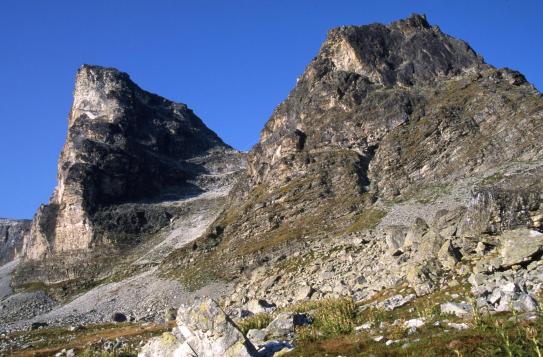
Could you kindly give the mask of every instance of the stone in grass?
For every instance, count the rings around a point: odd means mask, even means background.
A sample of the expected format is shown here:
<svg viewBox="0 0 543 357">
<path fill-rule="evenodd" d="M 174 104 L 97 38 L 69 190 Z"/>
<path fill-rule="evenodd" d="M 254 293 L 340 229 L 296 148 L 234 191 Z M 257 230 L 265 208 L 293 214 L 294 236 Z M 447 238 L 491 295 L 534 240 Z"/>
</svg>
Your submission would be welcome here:
<svg viewBox="0 0 543 357">
<path fill-rule="evenodd" d="M 459 317 L 462 317 L 468 315 L 472 313 L 473 309 L 471 305 L 465 303 L 461 303 L 447 302 L 448 303 L 441 304 L 440 307 L 442 313 L 445 314 L 450 314 L 455 315 Z"/>
<path fill-rule="evenodd" d="M 464 330 L 469 328 L 469 326 L 465 323 L 457 323 L 449 322 L 448 325 L 450 327 L 457 330 Z"/>
<path fill-rule="evenodd" d="M 377 307 L 384 310 L 390 311 L 402 306 L 412 301 L 416 298 L 415 294 L 411 294 L 404 296 L 400 295 L 396 295 L 389 298 L 377 304 Z"/>
<path fill-rule="evenodd" d="M 285 338 L 289 337 L 294 333 L 295 327 L 311 324 L 311 318 L 305 314 L 291 313 L 280 313 L 266 328 L 267 338 L 272 339 Z"/>
<path fill-rule="evenodd" d="M 355 331 L 370 330 L 372 326 L 372 324 L 371 322 L 367 322 L 359 326 L 355 327 Z"/>
<path fill-rule="evenodd" d="M 424 320 L 420 319 L 413 319 L 405 321 L 404 326 L 408 331 L 409 333 L 413 333 L 420 327 L 424 326 L 425 323 Z"/>
<path fill-rule="evenodd" d="M 266 340 L 268 335 L 268 331 L 265 329 L 251 329 L 247 332 L 246 337 L 255 345 L 262 345 Z"/>
<path fill-rule="evenodd" d="M 268 341 L 262 345 L 262 346 L 258 351 L 259 357 L 275 357 L 280 356 L 289 352 L 293 350 L 294 346 L 290 343 L 285 341 Z"/>
<path fill-rule="evenodd" d="M 244 309 L 242 309 L 242 317 L 250 316 L 254 314 L 264 313 L 268 313 L 272 312 L 276 309 L 276 305 L 274 303 L 270 303 L 265 300 L 261 299 L 252 299 L 246 304 Z"/>
</svg>

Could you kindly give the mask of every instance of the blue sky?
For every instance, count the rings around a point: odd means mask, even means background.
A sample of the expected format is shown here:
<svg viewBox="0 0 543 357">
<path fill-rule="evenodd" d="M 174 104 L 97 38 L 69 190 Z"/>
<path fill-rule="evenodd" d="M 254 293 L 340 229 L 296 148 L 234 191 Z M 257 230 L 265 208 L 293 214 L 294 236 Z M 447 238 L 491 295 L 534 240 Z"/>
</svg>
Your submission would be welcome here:
<svg viewBox="0 0 543 357">
<path fill-rule="evenodd" d="M 441 1 L 391 0 L 385 1 L 251 0 L 195 1 L 173 0 L 101 0 L 85 1 L 63 0 L 1 0 L 0 8 L 0 217 L 31 218 L 39 204 L 47 202 L 55 186 L 57 161 L 66 133 L 67 116 L 71 103 L 74 76 L 78 67 L 84 63 L 116 67 L 129 73 L 134 81 L 145 89 L 187 104 L 228 143 L 241 150 L 248 150 L 257 140 L 261 129 L 276 105 L 284 99 L 307 64 L 316 53 L 329 28 L 341 25 L 392 21 L 414 12 L 425 13 L 432 24 L 438 24 L 443 31 L 467 41 L 490 63 L 499 67 L 507 66 L 519 70 L 539 88 L 543 88 L 541 61 L 543 56 L 542 1 L 474 1 Z"/>
</svg>

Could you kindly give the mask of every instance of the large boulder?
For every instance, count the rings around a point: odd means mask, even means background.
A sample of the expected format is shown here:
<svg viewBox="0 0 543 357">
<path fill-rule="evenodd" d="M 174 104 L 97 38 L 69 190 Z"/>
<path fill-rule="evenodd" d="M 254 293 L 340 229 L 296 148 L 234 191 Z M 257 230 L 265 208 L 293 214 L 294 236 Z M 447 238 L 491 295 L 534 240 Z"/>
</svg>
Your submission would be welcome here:
<svg viewBox="0 0 543 357">
<path fill-rule="evenodd" d="M 526 178 L 512 178 L 511 182 L 507 182 L 493 187 L 482 189 L 473 194 L 459 228 L 460 235 L 467 236 L 476 236 L 480 234 L 498 234 L 503 231 L 526 227 L 536 227 L 540 224 L 539 221 L 540 210 L 539 212 L 541 192 L 538 187 L 525 182 Z M 538 173 L 533 176 L 538 176 L 542 173 Z"/>
<path fill-rule="evenodd" d="M 408 231 L 404 240 L 404 248 L 416 247 L 420 242 L 422 238 L 429 228 L 426 222 L 421 218 L 416 218 L 414 222 L 411 225 Z"/>
<path fill-rule="evenodd" d="M 408 231 L 408 227 L 396 225 L 397 226 L 391 226 L 387 227 L 385 231 L 385 235 L 386 243 L 391 253 L 394 254 L 403 247 L 406 236 Z"/>
<path fill-rule="evenodd" d="M 501 263 L 501 268 L 506 268 L 531 261 L 534 256 L 543 252 L 543 234 L 535 230 L 523 229 L 516 229 L 518 230 L 507 231 L 500 237 L 501 245 L 500 251 Z"/>
<path fill-rule="evenodd" d="M 242 333 L 236 325 L 224 312 L 214 300 L 207 299 L 188 306 L 183 306 L 178 310 L 177 325 L 171 334 L 167 333 L 161 337 L 153 338 L 143 347 L 138 357 L 165 357 L 169 356 L 182 357 L 214 357 L 218 356 L 231 357 L 247 357 L 259 355 L 252 344 Z"/>
</svg>

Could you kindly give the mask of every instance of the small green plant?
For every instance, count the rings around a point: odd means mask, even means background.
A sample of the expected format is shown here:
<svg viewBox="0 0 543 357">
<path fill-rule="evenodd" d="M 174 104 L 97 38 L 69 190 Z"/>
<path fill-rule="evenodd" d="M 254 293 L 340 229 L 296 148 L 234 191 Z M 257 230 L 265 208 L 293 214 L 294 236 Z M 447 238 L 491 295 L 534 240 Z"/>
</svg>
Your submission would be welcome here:
<svg viewBox="0 0 543 357">
<path fill-rule="evenodd" d="M 326 303 L 319 309 L 315 315 L 315 324 L 325 336 L 336 336 L 352 332 L 356 315 L 356 307 L 354 303 L 351 299 L 342 299 L 344 300 L 332 301 Z"/>
<path fill-rule="evenodd" d="M 236 323 L 238 327 L 243 334 L 247 334 L 248 331 L 252 329 L 262 329 L 268 326 L 272 320 L 272 316 L 267 313 L 259 313 L 261 314 L 256 314 L 243 319 Z"/>
<path fill-rule="evenodd" d="M 415 306 L 415 310 L 419 318 L 423 319 L 428 322 L 437 320 L 441 315 L 441 312 L 439 304 L 435 304 L 428 300 L 423 302 L 420 306 Z"/>
<path fill-rule="evenodd" d="M 311 341 L 319 338 L 323 338 L 347 335 L 353 332 L 357 316 L 356 306 L 351 299 L 336 299 L 332 300 L 325 300 L 319 303 L 311 314 L 313 318 L 313 323 L 306 327 L 300 328 L 297 335 L 299 340 Z"/>
<path fill-rule="evenodd" d="M 513 349 L 510 336 L 504 325 L 503 321 L 495 321 L 495 326 L 497 334 L 500 337 L 501 341 L 501 346 L 505 353 L 506 352 L 509 357 L 513 357 L 514 356 Z"/>
<path fill-rule="evenodd" d="M 477 326 L 481 326 L 483 323 L 483 317 L 479 309 L 478 308 L 476 300 L 473 297 L 469 296 L 468 299 L 472 308 L 473 313 L 472 317 L 474 325 Z"/>
<path fill-rule="evenodd" d="M 532 342 L 535 352 L 538 357 L 542 357 L 542 353 L 540 347 L 541 344 L 538 339 L 538 330 L 533 327 L 528 327 L 525 329 L 526 337 L 527 339 Z"/>
<path fill-rule="evenodd" d="M 383 322 L 387 320 L 387 313 L 384 311 L 380 309 L 373 307 L 371 307 L 368 314 L 368 320 L 372 321 L 372 325 L 377 326 L 378 326 Z"/>
</svg>

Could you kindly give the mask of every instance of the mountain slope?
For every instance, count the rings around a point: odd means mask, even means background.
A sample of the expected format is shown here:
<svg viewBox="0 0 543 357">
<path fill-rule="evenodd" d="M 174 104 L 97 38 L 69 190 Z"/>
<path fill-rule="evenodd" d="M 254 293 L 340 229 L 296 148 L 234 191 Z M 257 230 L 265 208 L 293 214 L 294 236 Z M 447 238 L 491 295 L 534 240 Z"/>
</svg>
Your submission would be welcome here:
<svg viewBox="0 0 543 357">
<path fill-rule="evenodd" d="M 382 256 L 387 256 L 387 241 L 404 239 L 409 228 L 421 215 L 430 225 L 434 220 L 441 226 L 427 251 L 400 256 L 400 260 L 414 263 L 397 271 L 386 265 L 373 276 L 376 284 L 393 285 L 398 279 L 388 279 L 389 274 L 405 279 L 410 270 L 412 287 L 436 285 L 422 283 L 430 279 L 419 268 L 435 260 L 442 245 L 451 241 L 453 251 L 467 248 L 465 239 L 479 240 L 481 234 L 500 234 L 503 230 L 524 227 L 536 229 L 541 226 L 540 173 L 543 145 L 537 134 L 543 120 L 543 97 L 519 72 L 491 67 L 466 44 L 443 33 L 419 14 L 387 25 L 348 26 L 331 30 L 315 59 L 311 62 L 286 100 L 276 108 L 261 134 L 260 141 L 249 153 L 247 173 L 232 192 L 229 206 L 214 224 L 221 234 L 210 232 L 197 242 L 200 254 L 181 250 L 172 255 L 163 268 L 198 286 L 207 279 L 233 279 L 263 266 L 273 267 L 277 259 L 296 256 L 321 245 L 326 238 L 346 239 L 351 234 L 383 245 Z M 289 293 L 289 279 L 277 283 Z M 257 296 L 267 295 L 256 286 L 251 286 Z M 391 238 L 396 227 L 400 238 Z"/>
</svg>

